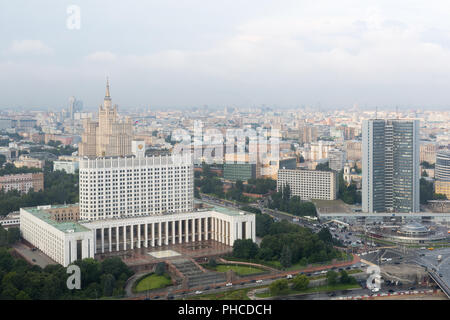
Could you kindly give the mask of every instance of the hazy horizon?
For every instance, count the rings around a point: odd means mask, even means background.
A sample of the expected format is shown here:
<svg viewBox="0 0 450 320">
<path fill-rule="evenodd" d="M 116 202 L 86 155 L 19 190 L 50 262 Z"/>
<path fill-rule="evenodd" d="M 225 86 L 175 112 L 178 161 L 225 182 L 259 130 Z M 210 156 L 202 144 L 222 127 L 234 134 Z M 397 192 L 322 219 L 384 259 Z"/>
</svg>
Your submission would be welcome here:
<svg viewBox="0 0 450 320">
<path fill-rule="evenodd" d="M 245 108 L 263 106 L 282 109 L 309 106 L 324 110 L 357 105 L 360 110 L 379 109 L 405 110 L 448 109 L 450 98 L 450 26 L 448 2 L 434 1 L 431 7 L 427 1 L 355 1 L 276 1 L 259 0 L 218 2 L 194 0 L 139 1 L 115 2 L 105 1 L 35 1 L 17 0 L 1 3 L 0 9 L 0 109 L 22 107 L 26 109 L 67 107 L 69 97 L 74 96 L 92 109 L 102 103 L 105 90 L 106 77 L 110 77 L 112 101 L 123 110 L 138 108 L 171 109 L 209 106 L 213 108 L 230 107 Z M 81 29 L 71 31 L 66 25 L 69 15 L 66 11 L 70 5 L 78 5 L 81 11 Z"/>
</svg>

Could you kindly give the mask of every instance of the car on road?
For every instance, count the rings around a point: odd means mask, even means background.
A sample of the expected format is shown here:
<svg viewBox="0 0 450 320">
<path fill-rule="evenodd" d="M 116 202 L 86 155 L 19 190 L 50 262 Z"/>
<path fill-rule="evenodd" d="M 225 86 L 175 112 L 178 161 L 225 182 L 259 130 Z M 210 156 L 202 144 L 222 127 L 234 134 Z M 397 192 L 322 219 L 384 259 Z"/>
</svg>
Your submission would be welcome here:
<svg viewBox="0 0 450 320">
<path fill-rule="evenodd" d="M 168 300 L 173 300 L 174 298 L 174 296 L 172 295 L 170 295 L 168 296 L 167 297 Z"/>
<path fill-rule="evenodd" d="M 292 279 L 294 277 L 290 274 L 289 274 L 285 277 L 288 279 Z"/>
<path fill-rule="evenodd" d="M 199 290 L 195 291 L 195 294 L 202 294 L 203 292 Z"/>
<path fill-rule="evenodd" d="M 36 258 L 35 260 L 33 257 L 32 262 L 36 262 Z"/>
<path fill-rule="evenodd" d="M 392 289 L 389 289 L 388 291 L 389 293 L 393 293 L 396 292 Z"/>
<path fill-rule="evenodd" d="M 227 283 L 226 286 L 229 287 L 233 285 L 231 282 L 229 283 Z"/>
<path fill-rule="evenodd" d="M 210 287 L 208 286 L 204 288 L 205 291 L 210 290 Z"/>
<path fill-rule="evenodd" d="M 255 282 L 257 283 L 262 283 L 263 281 L 264 280 L 260 279 Z"/>
<path fill-rule="evenodd" d="M 157 296 L 154 296 L 153 299 L 159 299 L 161 297 Z"/>
<path fill-rule="evenodd" d="M 334 292 L 332 292 L 327 295 L 330 297 L 332 297 L 336 296 L 336 293 Z"/>
</svg>

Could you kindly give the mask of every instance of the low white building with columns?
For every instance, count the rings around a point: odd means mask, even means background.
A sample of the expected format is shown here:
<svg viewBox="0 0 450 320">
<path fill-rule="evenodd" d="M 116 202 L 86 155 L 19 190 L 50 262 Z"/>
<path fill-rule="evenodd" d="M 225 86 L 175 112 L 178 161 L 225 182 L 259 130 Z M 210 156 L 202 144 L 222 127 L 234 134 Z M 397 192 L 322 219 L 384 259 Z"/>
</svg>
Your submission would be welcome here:
<svg viewBox="0 0 450 320">
<path fill-rule="evenodd" d="M 97 254 L 104 253 L 131 250 L 138 248 L 148 248 L 210 240 L 231 246 L 238 239 L 256 239 L 255 231 L 255 214 L 222 207 L 215 207 L 208 209 L 202 209 L 192 212 L 161 215 L 154 215 L 125 218 L 117 218 L 87 221 L 56 221 L 59 217 L 51 214 L 52 210 L 60 208 L 64 206 L 41 206 L 21 209 L 21 223 L 20 227 L 23 238 L 32 244 L 55 261 L 65 266 L 79 259 L 93 257 Z M 71 209 L 77 210 L 77 204 L 74 204 Z"/>
<path fill-rule="evenodd" d="M 213 240 L 231 247 L 236 239 L 251 239 L 255 242 L 255 214 L 215 207 L 213 210 L 200 210 L 195 212 L 163 215 L 158 216 L 134 217 L 122 219 L 97 220 L 81 223 L 85 227 L 91 229 L 95 240 L 95 253 L 104 253 L 146 247 L 154 247 L 186 243 L 209 240 Z"/>
</svg>

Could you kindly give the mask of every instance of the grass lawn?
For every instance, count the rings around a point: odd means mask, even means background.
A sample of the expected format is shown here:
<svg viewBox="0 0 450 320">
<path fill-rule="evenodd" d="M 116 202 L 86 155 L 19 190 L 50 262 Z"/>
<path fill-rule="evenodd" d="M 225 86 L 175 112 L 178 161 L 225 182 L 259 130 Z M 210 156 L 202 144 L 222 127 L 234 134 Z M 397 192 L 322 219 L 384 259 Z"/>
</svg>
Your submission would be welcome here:
<svg viewBox="0 0 450 320">
<path fill-rule="evenodd" d="M 333 286 L 327 285 L 307 288 L 306 290 L 294 290 L 290 288 L 285 292 L 282 296 L 293 294 L 305 294 L 321 292 L 322 292 L 351 289 L 355 289 L 362 288 L 357 284 L 338 284 Z M 266 292 L 258 293 L 256 295 L 257 297 L 262 298 L 268 298 L 273 297 L 270 293 L 268 289 Z"/>
<path fill-rule="evenodd" d="M 146 276 L 141 279 L 140 279 L 135 288 L 135 292 L 143 292 L 149 290 L 158 289 L 163 288 L 172 284 L 170 276 L 166 274 L 161 276 L 159 276 L 154 273 L 151 274 Z"/>
<path fill-rule="evenodd" d="M 221 264 L 216 266 L 215 270 L 219 272 L 226 272 L 229 270 L 233 270 L 237 275 L 242 276 L 256 274 L 263 273 L 265 270 L 258 268 L 249 266 L 237 265 L 225 264 Z"/>
</svg>

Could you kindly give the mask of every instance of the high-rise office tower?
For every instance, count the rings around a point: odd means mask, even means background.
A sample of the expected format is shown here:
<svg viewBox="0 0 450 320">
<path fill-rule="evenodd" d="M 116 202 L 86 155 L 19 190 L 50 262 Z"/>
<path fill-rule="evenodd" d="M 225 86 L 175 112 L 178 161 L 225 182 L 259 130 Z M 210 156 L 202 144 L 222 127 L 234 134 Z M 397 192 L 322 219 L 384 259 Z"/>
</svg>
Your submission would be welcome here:
<svg viewBox="0 0 450 320">
<path fill-rule="evenodd" d="M 79 156 L 94 157 L 123 156 L 131 155 L 131 144 L 133 137 L 133 122 L 128 118 L 122 122 L 118 120 L 117 105 L 112 106 L 109 87 L 109 83 L 107 80 L 106 93 L 103 104 L 99 108 L 99 121 L 92 121 L 89 119 L 85 119 L 84 126 L 84 132 L 82 135 L 82 141 L 79 145 Z"/>
<path fill-rule="evenodd" d="M 445 194 L 450 199 L 450 150 L 442 150 L 436 154 L 435 177 L 436 181 L 435 182 L 435 193 L 441 194 Z"/>
<path fill-rule="evenodd" d="M 420 180 L 419 159 L 420 142 L 419 137 L 419 120 L 372 119 L 363 121 L 362 133 L 363 137 L 362 148 L 362 170 L 363 174 L 362 207 L 363 212 L 420 212 L 420 207 L 419 203 L 420 197 L 419 178 Z"/>
</svg>

